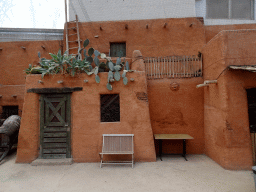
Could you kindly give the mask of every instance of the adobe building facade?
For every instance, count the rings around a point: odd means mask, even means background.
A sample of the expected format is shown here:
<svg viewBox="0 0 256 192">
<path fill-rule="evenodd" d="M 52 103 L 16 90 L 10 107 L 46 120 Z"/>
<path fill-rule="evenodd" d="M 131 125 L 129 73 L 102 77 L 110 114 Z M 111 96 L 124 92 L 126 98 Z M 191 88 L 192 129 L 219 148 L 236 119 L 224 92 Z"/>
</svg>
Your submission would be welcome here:
<svg viewBox="0 0 256 192">
<path fill-rule="evenodd" d="M 119 82 L 114 82 L 112 91 L 107 90 L 105 85 L 107 73 L 99 73 L 102 80 L 100 84 L 95 83 L 94 78 L 83 74 L 76 77 L 69 77 L 60 75 L 52 76 L 46 76 L 42 80 L 40 75 L 25 75 L 23 71 L 31 63 L 35 65 L 38 63 L 37 51 L 41 51 L 42 57 L 49 57 L 48 53 L 56 53 L 60 47 L 65 52 L 65 41 L 32 41 L 0 42 L 0 59 L 3 67 L 1 71 L 0 106 L 7 106 L 18 105 L 22 116 L 16 163 L 29 163 L 40 157 L 40 111 L 42 95 L 47 93 L 35 90 L 55 90 L 51 94 L 57 94 L 56 90 L 64 90 L 69 87 L 70 103 L 70 152 L 74 162 L 98 162 L 102 144 L 102 134 L 119 133 L 134 133 L 135 155 L 135 161 L 155 161 L 158 150 L 158 144 L 154 139 L 153 134 L 187 133 L 195 139 L 187 141 L 187 154 L 206 154 L 226 169 L 250 169 L 253 164 L 253 152 L 249 124 L 248 106 L 246 90 L 256 87 L 255 74 L 249 71 L 225 69 L 232 65 L 246 66 L 254 65 L 254 60 L 256 25 L 252 24 L 205 26 L 201 18 L 190 17 L 186 18 L 152 19 L 140 20 L 83 22 L 79 23 L 80 36 L 82 40 L 90 39 L 90 46 L 104 53 L 109 53 L 111 43 L 126 43 L 126 56 L 135 72 L 127 75 L 135 80 L 126 86 Z M 180 56 L 198 55 L 198 51 L 202 53 L 203 63 L 203 76 L 184 78 L 170 78 L 148 79 L 146 75 L 143 58 L 147 57 Z M 100 98 L 101 94 L 118 94 L 120 98 L 120 122 L 100 122 Z M 178 152 L 183 149 L 180 142 L 168 142 L 163 147 L 164 152 Z M 195 88 L 200 84 L 204 84 L 204 80 L 217 80 L 217 84 L 211 84 L 205 87 Z M 178 89 L 172 90 L 172 84 L 178 85 Z M 141 92 L 145 100 L 139 99 Z M 39 79 L 45 83 L 38 83 Z M 64 83 L 58 84 L 58 80 Z"/>
<path fill-rule="evenodd" d="M 133 78 L 135 81 L 125 85 L 121 82 L 116 82 L 113 86 L 113 91 L 106 90 L 106 85 L 108 73 L 99 74 L 101 81 L 99 84 L 94 81 L 94 76 L 89 76 L 82 74 L 75 78 L 61 75 L 57 75 L 54 77 L 49 76 L 45 78 L 43 84 L 37 84 L 41 79 L 40 75 L 31 75 L 26 77 L 25 101 L 23 115 L 23 123 L 24 127 L 30 127 L 25 129 L 21 128 L 19 146 L 19 154 L 16 162 L 30 162 L 34 160 L 38 157 L 38 149 L 40 145 L 39 138 L 40 134 L 40 123 L 38 107 L 40 104 L 40 95 L 36 90 L 47 89 L 60 89 L 64 87 L 75 88 L 81 88 L 80 90 L 71 93 L 71 120 L 70 124 L 71 140 L 71 150 L 73 161 L 78 162 L 97 162 L 100 154 L 102 143 L 102 134 L 121 134 L 132 133 L 135 135 L 134 140 L 135 160 L 140 161 L 155 161 L 156 159 L 152 128 L 151 127 L 148 101 L 146 97 L 147 89 L 147 84 L 145 71 L 140 71 L 137 66 L 143 60 L 133 63 L 132 69 L 136 71 L 127 75 L 128 79 Z M 119 122 L 102 122 L 100 116 L 100 95 L 111 94 L 119 95 L 120 107 L 120 118 Z M 57 84 L 61 79 L 64 84 Z M 139 95 L 144 95 L 144 99 Z M 27 105 L 26 101 L 30 101 Z M 84 82 L 85 79 L 89 82 Z"/>
</svg>

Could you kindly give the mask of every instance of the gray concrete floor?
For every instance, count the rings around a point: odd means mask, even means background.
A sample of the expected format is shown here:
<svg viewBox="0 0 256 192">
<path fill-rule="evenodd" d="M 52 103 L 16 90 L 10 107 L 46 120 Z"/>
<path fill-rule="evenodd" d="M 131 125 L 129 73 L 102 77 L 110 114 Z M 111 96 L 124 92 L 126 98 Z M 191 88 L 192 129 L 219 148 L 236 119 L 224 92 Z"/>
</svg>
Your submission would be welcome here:
<svg viewBox="0 0 256 192">
<path fill-rule="evenodd" d="M 252 171 L 233 171 L 225 170 L 212 160 L 204 155 L 188 155 L 188 159 L 187 163 L 181 156 L 169 156 L 163 157 L 163 161 L 157 160 L 156 162 L 136 163 L 133 169 L 129 166 L 123 165 L 105 165 L 101 169 L 99 163 L 75 163 L 71 165 L 49 166 L 32 166 L 29 164 L 15 164 L 16 153 L 13 153 L 0 163 L 0 192 L 90 192 L 99 192 L 103 191 L 110 192 L 127 192 L 131 191 L 146 192 L 220 192 L 254 192 L 254 183 Z"/>
</svg>

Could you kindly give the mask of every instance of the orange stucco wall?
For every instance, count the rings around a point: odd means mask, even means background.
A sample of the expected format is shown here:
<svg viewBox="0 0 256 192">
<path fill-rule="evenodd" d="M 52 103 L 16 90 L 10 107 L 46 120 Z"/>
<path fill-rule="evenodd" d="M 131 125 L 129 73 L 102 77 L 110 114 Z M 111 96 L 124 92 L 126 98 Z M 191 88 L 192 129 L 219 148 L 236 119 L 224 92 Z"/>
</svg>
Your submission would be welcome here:
<svg viewBox="0 0 256 192">
<path fill-rule="evenodd" d="M 248 114 L 248 108 L 246 90 L 248 88 L 256 87 L 256 81 L 255 74 L 251 72 L 239 71 L 226 69 L 230 65 L 254 65 L 255 56 L 254 55 L 256 46 L 255 45 L 256 30 L 239 30 L 235 31 L 222 31 L 204 47 L 203 51 L 204 67 L 204 80 L 213 80 L 218 79 L 218 83 L 209 85 L 210 86 L 204 88 L 204 115 L 205 141 L 205 146 L 206 154 L 225 168 L 230 169 L 251 169 L 252 163 L 252 153 Z"/>
<path fill-rule="evenodd" d="M 49 58 L 49 53 L 57 53 L 60 48 L 61 42 L 59 41 L 21 41 L 19 42 L 0 42 L 0 48 L 3 48 L 0 52 L 0 56 L 2 71 L 1 69 L 0 76 L 1 84 L 6 85 L 16 85 L 25 84 L 25 75 L 24 71 L 28 66 L 30 64 L 35 65 L 39 62 L 38 53 L 39 52 L 41 53 L 41 57 Z M 44 50 L 41 46 L 45 46 Z M 20 47 L 25 47 L 25 50 Z"/>
<path fill-rule="evenodd" d="M 166 19 L 136 20 L 121 21 L 91 22 L 79 23 L 80 38 L 84 40 L 88 38 L 90 41 L 89 47 L 93 47 L 103 53 L 109 53 L 110 47 L 110 42 L 126 42 L 126 57 L 132 57 L 133 50 L 140 50 L 144 57 L 168 56 L 175 55 L 197 55 L 205 43 L 205 32 L 204 25 L 197 18 L 170 18 Z M 69 41 L 76 41 L 75 36 L 71 36 Z M 69 24 L 69 28 L 75 26 L 75 23 Z M 69 46 L 75 47 L 77 43 L 72 44 Z M 70 29 L 70 34 L 75 32 Z M 125 25 L 128 25 L 128 29 L 125 29 Z M 165 22 L 167 24 L 165 29 L 164 26 Z M 145 28 L 147 24 L 149 28 Z"/>
<path fill-rule="evenodd" d="M 0 110 L 2 113 L 2 106 L 18 106 L 19 110 L 18 113 L 21 117 L 22 113 L 22 109 L 24 100 L 24 93 L 25 85 L 1 85 L 0 88 L 0 95 L 2 95 L 2 97 L 0 99 Z"/>
<path fill-rule="evenodd" d="M 78 162 L 95 162 L 100 160 L 99 156 L 102 146 L 102 134 L 134 134 L 134 139 L 135 161 L 155 161 L 156 159 L 153 134 L 150 122 L 149 109 L 148 101 L 138 99 L 136 95 L 142 92 L 147 94 L 147 84 L 145 71 L 136 71 L 127 75 L 128 79 L 135 78 L 135 82 L 130 82 L 125 86 L 121 81 L 113 83 L 113 90 L 109 91 L 106 87 L 107 77 L 108 73 L 100 73 L 101 82 L 97 84 L 94 79 L 94 76 L 89 76 L 82 74 L 73 78 L 69 76 L 58 75 L 54 76 L 45 76 L 43 85 L 37 82 L 41 79 L 40 75 L 29 75 L 26 79 L 26 90 L 30 88 L 69 87 L 83 87 L 82 91 L 72 93 L 71 98 L 71 116 L 72 120 L 71 131 L 71 144 L 73 161 Z M 33 93 L 25 93 L 24 114 L 22 118 L 19 139 L 17 158 L 16 162 L 30 162 L 37 158 L 39 154 L 39 94 Z M 120 122 L 106 123 L 100 122 L 100 94 L 120 94 Z M 58 84 L 57 80 L 63 80 L 64 84 Z M 89 82 L 87 83 L 83 82 L 86 78 Z M 134 69 L 137 69 L 135 62 Z M 137 61 L 139 64 L 141 61 Z"/>
<path fill-rule="evenodd" d="M 256 29 L 256 24 L 237 24 L 235 25 L 213 25 L 205 26 L 205 35 L 207 44 L 215 35 L 216 35 L 220 32 L 224 30 L 232 30 L 249 29 Z"/>
<path fill-rule="evenodd" d="M 151 122 L 154 134 L 188 134 L 195 138 L 187 141 L 187 152 L 191 154 L 204 154 L 204 112 L 203 114 L 204 106 L 204 94 L 202 89 L 196 89 L 196 85 L 203 83 L 203 78 L 199 77 L 200 78 L 178 79 L 168 79 L 148 80 L 148 89 L 150 112 Z M 170 153 L 182 153 L 182 142 L 169 141 L 165 141 L 166 145 L 163 145 L 163 151 Z M 171 87 L 172 83 L 176 83 L 180 86 L 178 90 L 172 90 Z"/>
<path fill-rule="evenodd" d="M 18 42 L 0 42 L 0 61 L 1 65 L 0 78 L 0 95 L 3 95 L 0 99 L 0 114 L 2 111 L 2 106 L 9 105 L 18 105 L 20 110 L 18 115 L 22 115 L 22 108 L 24 100 L 25 76 L 24 69 L 28 68 L 29 64 L 36 65 L 39 61 L 38 54 L 39 50 L 41 53 L 41 57 L 49 58 L 49 53 L 57 53 L 60 48 L 61 42 L 59 41 L 22 41 Z M 20 47 L 25 47 L 25 50 Z M 15 95 L 18 97 L 11 97 Z M 43 45 L 45 49 L 42 48 Z"/>
</svg>

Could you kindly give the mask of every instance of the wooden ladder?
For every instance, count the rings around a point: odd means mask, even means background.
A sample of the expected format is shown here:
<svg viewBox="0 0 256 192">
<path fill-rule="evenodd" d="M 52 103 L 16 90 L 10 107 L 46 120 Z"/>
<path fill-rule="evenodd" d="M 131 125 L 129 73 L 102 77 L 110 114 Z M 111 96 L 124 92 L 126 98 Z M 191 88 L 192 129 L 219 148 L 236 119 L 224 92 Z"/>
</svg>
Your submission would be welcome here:
<svg viewBox="0 0 256 192">
<path fill-rule="evenodd" d="M 76 19 L 72 21 L 66 22 L 66 49 L 68 52 L 68 54 L 77 54 L 81 47 L 81 42 L 82 40 L 80 39 L 79 28 L 78 21 L 78 17 L 76 14 Z M 79 52 L 79 58 L 82 60 L 81 54 Z"/>
</svg>

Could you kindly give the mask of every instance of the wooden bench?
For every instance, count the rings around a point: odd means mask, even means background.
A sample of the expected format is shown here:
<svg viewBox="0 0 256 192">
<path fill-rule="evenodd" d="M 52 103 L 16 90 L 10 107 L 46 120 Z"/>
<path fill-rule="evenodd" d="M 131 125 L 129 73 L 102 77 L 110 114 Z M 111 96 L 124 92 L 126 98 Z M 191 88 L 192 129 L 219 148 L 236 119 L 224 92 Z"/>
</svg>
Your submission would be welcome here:
<svg viewBox="0 0 256 192">
<path fill-rule="evenodd" d="M 102 151 L 103 152 L 99 153 L 101 160 L 100 168 L 104 164 L 131 164 L 133 169 L 134 159 L 134 147 L 133 140 L 134 134 L 103 134 L 103 140 Z M 132 160 L 130 161 L 103 161 L 103 156 L 105 155 L 132 155 Z"/>
</svg>

